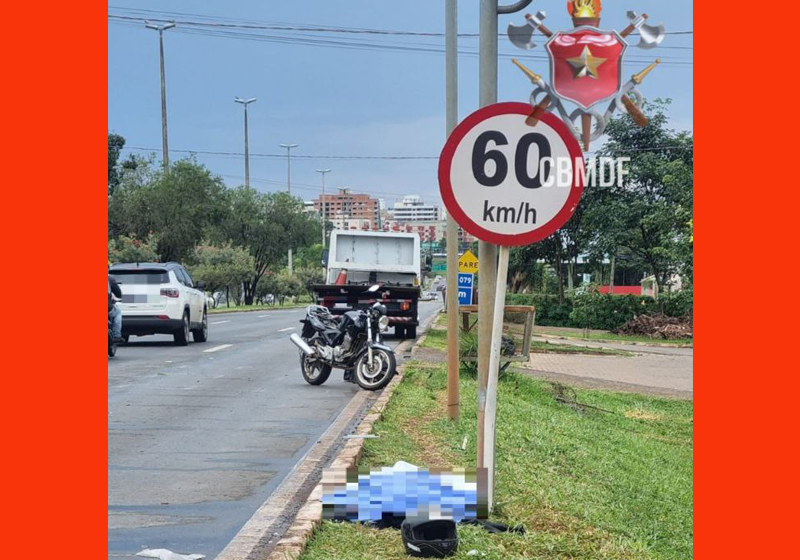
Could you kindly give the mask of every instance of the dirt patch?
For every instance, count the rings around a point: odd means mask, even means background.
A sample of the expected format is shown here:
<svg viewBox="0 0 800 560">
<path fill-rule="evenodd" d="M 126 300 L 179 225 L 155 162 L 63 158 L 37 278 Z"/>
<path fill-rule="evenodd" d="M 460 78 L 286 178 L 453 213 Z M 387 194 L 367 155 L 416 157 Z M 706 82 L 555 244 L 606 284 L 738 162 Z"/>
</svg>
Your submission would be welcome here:
<svg viewBox="0 0 800 560">
<path fill-rule="evenodd" d="M 647 411 L 640 409 L 634 409 L 625 412 L 624 414 L 627 418 L 641 420 L 648 420 L 653 421 L 660 420 L 661 416 L 657 414 Z"/>
</svg>

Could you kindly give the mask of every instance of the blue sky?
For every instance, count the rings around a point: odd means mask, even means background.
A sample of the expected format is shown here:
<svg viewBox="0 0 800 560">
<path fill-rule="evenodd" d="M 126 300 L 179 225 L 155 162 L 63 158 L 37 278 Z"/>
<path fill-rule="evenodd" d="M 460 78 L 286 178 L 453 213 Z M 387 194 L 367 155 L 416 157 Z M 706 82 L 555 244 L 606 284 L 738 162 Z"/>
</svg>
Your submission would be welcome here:
<svg viewBox="0 0 800 560">
<path fill-rule="evenodd" d="M 396 36 L 252 29 L 248 38 L 229 36 L 244 30 L 214 26 L 227 36 L 210 35 L 181 25 L 165 32 L 166 67 L 170 150 L 243 152 L 242 108 L 232 100 L 236 96 L 259 98 L 249 108 L 250 154 L 280 154 L 279 143 L 299 143 L 292 155 L 377 156 L 438 156 L 445 139 L 444 53 L 408 49 L 443 50 L 443 36 Z M 444 0 L 406 0 L 400 3 L 377 0 L 236 1 L 112 0 L 108 13 L 126 17 L 259 25 L 279 24 L 442 33 L 444 29 Z M 140 21 L 108 19 L 108 129 L 124 136 L 129 147 L 154 148 L 160 159 L 161 131 L 157 32 L 146 29 Z M 292 158 L 292 192 L 309 200 L 318 194 L 320 181 L 316 168 L 332 168 L 325 181 L 328 189 L 346 186 L 384 198 L 389 205 L 404 194 L 419 194 L 428 201 L 440 203 L 435 160 L 328 160 Z M 662 48 L 646 51 L 631 47 L 626 58 L 626 75 L 636 72 L 658 56 L 663 62 L 640 88 L 646 98 L 672 97 L 671 123 L 674 128 L 691 130 L 693 117 L 692 34 L 667 35 Z M 649 14 L 651 23 L 664 22 L 668 32 L 693 30 L 691 0 L 604 0 L 601 27 L 621 30 L 627 23 L 626 10 Z M 460 120 L 478 107 L 478 66 L 476 37 L 459 38 L 459 94 Z M 251 185 L 264 192 L 285 189 L 286 159 L 250 156 Z M 526 101 L 531 85 L 506 57 L 499 60 L 498 101 Z M 243 157 L 226 155 L 197 155 L 197 159 L 232 186 L 243 183 Z M 536 0 L 525 11 L 547 11 L 546 25 L 552 30 L 572 28 L 564 0 Z M 500 36 L 499 52 L 520 57 L 534 72 L 548 73 L 541 40 L 533 51 L 521 52 Z M 459 33 L 478 33 L 478 0 L 459 1 Z M 522 24 L 524 12 L 499 18 L 500 32 L 510 23 Z M 181 153 L 172 153 L 172 160 L 185 156 Z M 341 41 L 357 48 L 342 48 Z"/>
</svg>

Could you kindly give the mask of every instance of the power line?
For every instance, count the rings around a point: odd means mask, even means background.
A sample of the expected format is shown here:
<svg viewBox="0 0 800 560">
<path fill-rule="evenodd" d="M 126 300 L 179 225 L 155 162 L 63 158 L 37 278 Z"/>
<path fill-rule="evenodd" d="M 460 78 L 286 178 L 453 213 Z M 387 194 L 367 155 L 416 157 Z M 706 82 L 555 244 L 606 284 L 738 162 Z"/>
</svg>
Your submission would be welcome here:
<svg viewBox="0 0 800 560">
<path fill-rule="evenodd" d="M 438 160 L 439 156 L 385 156 L 363 155 L 297 155 L 293 154 L 292 158 L 309 159 L 353 160 Z M 193 154 L 244 157 L 244 152 L 218 151 L 194 150 L 185 150 L 169 149 L 170 152 Z M 286 154 L 258 153 L 249 153 L 250 157 L 279 158 L 286 159 Z M 144 151 L 154 151 L 154 148 L 135 146 L 125 146 L 125 149 Z"/>
<path fill-rule="evenodd" d="M 438 160 L 440 156 L 411 156 L 407 155 L 399 156 L 353 155 L 304 155 L 292 154 L 293 158 L 314 160 L 318 159 L 345 160 L 395 160 L 399 161 L 412 160 Z M 625 153 L 647 151 L 678 150 L 684 150 L 693 149 L 693 144 L 687 145 L 672 145 L 635 148 L 622 148 L 613 150 L 614 153 Z M 169 149 L 170 152 L 202 155 L 244 158 L 244 152 L 176 149 Z M 250 153 L 250 157 L 279 158 L 284 159 L 286 154 Z M 134 146 L 125 146 L 124 149 L 151 152 L 158 152 L 157 148 Z M 585 153 L 590 154 L 601 153 L 602 149 Z"/>
<path fill-rule="evenodd" d="M 442 54 L 444 50 L 440 45 L 402 42 L 404 43 L 367 42 L 339 37 L 327 37 L 323 36 L 313 37 L 287 34 L 275 35 L 254 32 L 248 28 L 233 28 L 228 24 L 214 25 L 188 21 L 175 21 L 180 24 L 175 31 L 180 33 L 213 37 L 220 37 L 254 41 L 356 50 L 410 52 Z M 258 26 L 259 29 L 272 29 L 283 33 L 289 30 L 298 31 L 330 32 L 333 28 L 309 28 L 282 26 Z M 662 65 L 673 66 L 692 66 L 692 58 L 677 57 L 662 55 Z M 140 25 L 146 18 L 109 14 L 109 19 L 113 22 L 131 25 Z M 548 61 L 548 56 L 529 54 L 499 53 L 500 58 L 518 57 L 522 59 Z M 469 50 L 461 48 L 458 53 L 463 56 L 478 56 L 477 49 Z M 649 58 L 628 56 L 629 62 L 650 62 Z M 340 28 L 338 32 L 349 33 L 348 29 Z M 379 34 L 385 30 L 372 30 Z M 386 32 L 391 35 L 402 32 Z"/>
<path fill-rule="evenodd" d="M 148 20 L 169 22 L 174 21 L 183 25 L 249 29 L 316 32 L 329 32 L 353 34 L 391 35 L 404 36 L 444 37 L 444 32 L 427 32 L 365 28 L 355 28 L 309 24 L 230 23 L 212 20 L 206 16 L 176 12 L 159 12 L 154 10 L 132 9 L 123 9 L 132 13 L 143 12 L 161 14 L 167 19 L 160 19 L 156 17 L 147 18 Z M 206 18 L 210 21 L 177 20 L 169 15 L 186 15 L 201 18 Z M 125 16 L 118 14 L 109 14 L 109 18 L 127 19 L 141 21 L 145 19 L 144 17 Z M 667 31 L 666 35 L 693 35 L 693 30 L 683 30 L 681 31 Z M 478 37 L 479 33 L 459 33 L 458 37 Z M 639 35 L 639 32 L 632 32 L 631 36 Z M 503 36 L 503 33 L 498 33 L 498 36 Z M 115 9 L 121 9 L 116 7 L 110 6 Z M 232 19 L 228 21 L 237 21 Z"/>
</svg>

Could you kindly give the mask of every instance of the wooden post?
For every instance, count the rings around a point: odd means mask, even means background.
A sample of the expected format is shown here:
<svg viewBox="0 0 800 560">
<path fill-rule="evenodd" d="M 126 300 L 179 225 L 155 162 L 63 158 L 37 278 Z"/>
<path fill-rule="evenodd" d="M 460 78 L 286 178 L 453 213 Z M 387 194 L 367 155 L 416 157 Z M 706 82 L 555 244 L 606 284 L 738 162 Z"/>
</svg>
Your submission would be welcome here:
<svg viewBox="0 0 800 560">
<path fill-rule="evenodd" d="M 486 467 L 485 456 L 486 413 L 491 343 L 493 327 L 493 316 L 495 293 L 497 277 L 497 246 L 480 240 L 479 245 L 480 273 L 478 311 L 478 385 L 477 389 L 478 397 L 477 430 L 477 467 Z"/>
<path fill-rule="evenodd" d="M 459 310 L 458 299 L 458 263 L 459 257 L 458 224 L 448 211 L 447 224 L 447 277 L 446 281 L 447 331 L 447 375 L 448 417 L 452 420 L 459 420 L 459 340 L 458 317 Z M 457 124 L 457 0 L 446 0 L 445 10 L 446 14 L 446 129 L 448 136 Z"/>
<path fill-rule="evenodd" d="M 509 257 L 509 247 L 499 246 L 499 262 L 497 267 L 496 286 L 493 313 L 493 329 L 491 337 L 491 347 L 488 380 L 486 394 L 484 449 L 483 454 L 488 477 L 488 509 L 490 513 L 493 507 L 495 458 L 495 435 L 496 413 L 500 358 L 505 304 L 506 285 Z"/>
</svg>

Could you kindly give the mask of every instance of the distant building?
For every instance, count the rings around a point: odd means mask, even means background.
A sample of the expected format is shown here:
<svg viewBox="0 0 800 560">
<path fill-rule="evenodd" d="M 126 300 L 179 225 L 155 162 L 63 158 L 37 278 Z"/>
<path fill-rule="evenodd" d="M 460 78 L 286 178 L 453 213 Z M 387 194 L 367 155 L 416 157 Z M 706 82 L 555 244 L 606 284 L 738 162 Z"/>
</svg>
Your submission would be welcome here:
<svg viewBox="0 0 800 560">
<path fill-rule="evenodd" d="M 392 219 L 400 223 L 424 221 L 438 221 L 442 219 L 442 214 L 439 206 L 423 202 L 419 196 L 415 195 L 404 196 L 403 201 L 394 203 L 392 211 Z"/>
<path fill-rule="evenodd" d="M 313 201 L 314 211 L 321 215 L 324 203 L 325 214 L 326 221 L 332 222 L 337 229 L 377 229 L 380 222 L 380 201 L 365 194 L 354 193 L 348 188 L 340 188 L 337 193 L 321 196 Z"/>
</svg>

